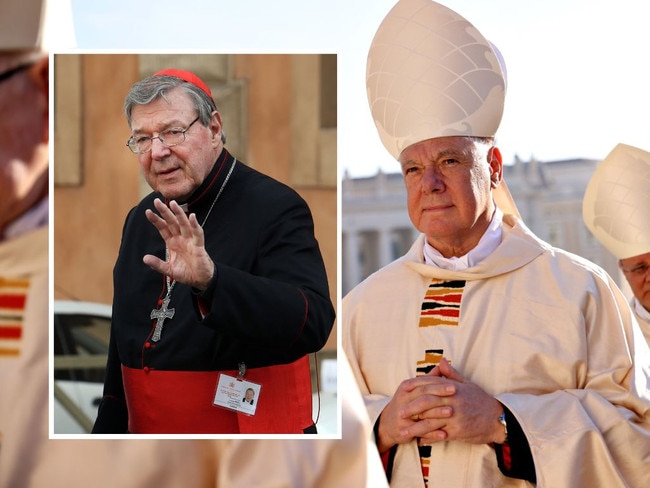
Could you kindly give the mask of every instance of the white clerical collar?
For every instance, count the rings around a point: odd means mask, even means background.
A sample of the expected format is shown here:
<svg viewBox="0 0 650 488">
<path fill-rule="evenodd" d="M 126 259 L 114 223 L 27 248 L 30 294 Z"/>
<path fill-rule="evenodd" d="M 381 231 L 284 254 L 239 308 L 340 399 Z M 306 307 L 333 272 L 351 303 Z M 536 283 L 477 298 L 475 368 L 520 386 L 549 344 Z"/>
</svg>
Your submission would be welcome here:
<svg viewBox="0 0 650 488">
<path fill-rule="evenodd" d="M 433 265 L 448 270 L 459 271 L 474 266 L 484 259 L 496 249 L 501 242 L 502 236 L 502 225 L 503 213 L 497 206 L 493 216 L 487 229 L 477 245 L 466 254 L 459 257 L 446 258 L 425 240 L 424 249 L 425 264 Z"/>
<path fill-rule="evenodd" d="M 41 201 L 21 216 L 6 227 L 5 231 L 0 240 L 14 238 L 48 224 L 49 207 L 48 196 L 46 196 Z"/>
<path fill-rule="evenodd" d="M 632 305 L 635 312 L 638 316 L 644 320 L 649 321 L 650 321 L 650 311 L 646 310 L 640 302 L 636 297 L 633 297 L 632 301 Z"/>
</svg>

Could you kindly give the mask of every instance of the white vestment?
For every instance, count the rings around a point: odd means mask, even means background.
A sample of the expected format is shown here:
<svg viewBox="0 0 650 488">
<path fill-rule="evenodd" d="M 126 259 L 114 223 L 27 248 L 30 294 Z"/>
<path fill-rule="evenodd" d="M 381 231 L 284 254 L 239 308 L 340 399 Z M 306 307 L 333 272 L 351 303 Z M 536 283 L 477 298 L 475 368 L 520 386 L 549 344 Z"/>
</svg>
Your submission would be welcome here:
<svg viewBox="0 0 650 488">
<path fill-rule="evenodd" d="M 423 235 L 406 255 L 375 273 L 349 293 L 343 300 L 343 345 L 365 399 L 371 419 L 374 423 L 402 381 L 416 376 L 417 362 L 422 360 L 425 350 L 439 350 L 468 381 L 474 382 L 509 408 L 525 432 L 534 460 L 538 487 L 650 487 L 650 350 L 624 296 L 601 268 L 579 257 L 557 249 L 538 239 L 515 217 L 504 216 L 503 241 L 485 260 L 463 271 L 450 271 L 423 264 Z M 529 482 L 503 477 L 497 465 L 493 447 L 450 441 L 432 445 L 429 470 L 430 486 L 477 487 L 529 486 Z M 432 279 L 465 281 L 457 326 L 419 326 L 423 299 Z M 397 447 L 391 487 L 411 487 L 424 486 L 416 441 Z"/>
<path fill-rule="evenodd" d="M 217 487 L 294 487 L 327 488 L 333 487 L 352 488 L 388 488 L 387 483 L 378 453 L 372 440 L 372 429 L 360 394 L 344 353 L 338 356 L 339 365 L 338 390 L 342 404 L 342 439 L 305 439 L 283 440 L 271 439 L 222 441 L 228 443 L 221 453 Z"/>
<path fill-rule="evenodd" d="M 630 305 L 634 312 L 637 320 L 641 328 L 645 338 L 649 345 L 650 343 L 650 312 L 644 309 L 640 302 L 634 297 L 631 298 Z"/>
<path fill-rule="evenodd" d="M 120 440 L 48 440 L 48 228 L 42 228 L 0 243 L 0 283 L 13 287 L 12 295 L 20 291 L 23 284 L 26 297 L 23 310 L 5 308 L 0 313 L 17 333 L 7 339 L 0 339 L 0 473 L 0 488 L 57 488 L 134 486 L 139 487 L 213 486 L 216 473 L 212 443 L 208 441 Z"/>
</svg>

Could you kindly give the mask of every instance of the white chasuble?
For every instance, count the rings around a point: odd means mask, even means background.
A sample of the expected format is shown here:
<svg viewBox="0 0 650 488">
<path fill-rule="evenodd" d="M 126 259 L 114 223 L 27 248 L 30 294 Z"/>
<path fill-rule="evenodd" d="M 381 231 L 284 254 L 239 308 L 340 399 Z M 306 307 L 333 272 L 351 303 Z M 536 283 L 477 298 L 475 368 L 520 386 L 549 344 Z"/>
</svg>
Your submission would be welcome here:
<svg viewBox="0 0 650 488">
<path fill-rule="evenodd" d="M 365 401 L 371 420 L 374 424 L 402 381 L 424 372 L 442 353 L 462 375 L 502 402 L 516 418 L 528 440 L 535 466 L 538 487 L 579 486 L 650 487 L 650 388 L 650 352 L 625 297 L 603 270 L 587 260 L 553 247 L 534 236 L 518 219 L 505 215 L 502 242 L 485 260 L 463 271 L 448 271 L 424 264 L 422 235 L 408 253 L 359 284 L 343 299 L 342 343 Z M 489 445 L 451 441 L 432 444 L 427 471 L 430 487 L 531 486 L 526 481 L 505 477 L 498 468 L 494 449 Z M 423 316 L 423 297 L 431 293 L 432 280 L 448 282 L 465 281 L 456 324 Z M 416 441 L 397 447 L 391 482 L 391 487 L 424 487 L 422 465 Z M 421 326 L 426 320 L 439 321 L 436 325 Z"/>
</svg>

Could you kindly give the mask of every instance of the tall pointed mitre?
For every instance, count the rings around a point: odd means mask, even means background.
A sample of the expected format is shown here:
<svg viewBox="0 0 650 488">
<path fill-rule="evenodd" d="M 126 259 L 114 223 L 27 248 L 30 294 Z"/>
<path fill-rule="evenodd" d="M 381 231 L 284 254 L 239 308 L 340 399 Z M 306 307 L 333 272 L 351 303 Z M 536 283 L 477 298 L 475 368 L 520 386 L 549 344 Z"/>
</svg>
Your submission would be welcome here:
<svg viewBox="0 0 650 488">
<path fill-rule="evenodd" d="M 75 47 L 75 35 L 73 26 L 71 0 L 0 0 L 0 51 L 51 51 L 57 49 L 68 49 Z"/>
<path fill-rule="evenodd" d="M 601 244 L 620 260 L 650 252 L 650 153 L 627 144 L 618 144 L 599 165 L 589 181 L 583 200 L 583 219 L 588 228 Z"/>
<path fill-rule="evenodd" d="M 506 88 L 505 65 L 498 50 L 469 22 L 457 13 L 431 0 L 399 0 L 380 24 L 369 50 L 366 75 L 367 94 L 372 115 L 382 143 L 396 160 L 403 150 L 412 144 L 437 137 L 462 136 L 494 137 L 503 116 Z M 505 213 L 519 214 L 503 181 L 494 193 L 495 200 Z"/>
</svg>

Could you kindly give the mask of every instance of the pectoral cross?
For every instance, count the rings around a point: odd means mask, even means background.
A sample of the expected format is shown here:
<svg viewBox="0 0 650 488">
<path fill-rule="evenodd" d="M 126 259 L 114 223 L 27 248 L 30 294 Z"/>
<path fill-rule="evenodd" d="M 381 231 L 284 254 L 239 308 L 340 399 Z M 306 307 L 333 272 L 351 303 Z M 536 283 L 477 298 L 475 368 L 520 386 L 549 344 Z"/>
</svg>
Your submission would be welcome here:
<svg viewBox="0 0 650 488">
<path fill-rule="evenodd" d="M 174 308 L 169 309 L 168 306 L 170 302 L 170 293 L 168 293 L 164 300 L 163 298 L 162 304 L 160 308 L 152 310 L 151 315 L 151 319 L 158 319 L 151 339 L 154 342 L 158 342 L 160 339 L 163 326 L 165 319 L 170 319 L 174 317 L 175 312 Z"/>
</svg>

